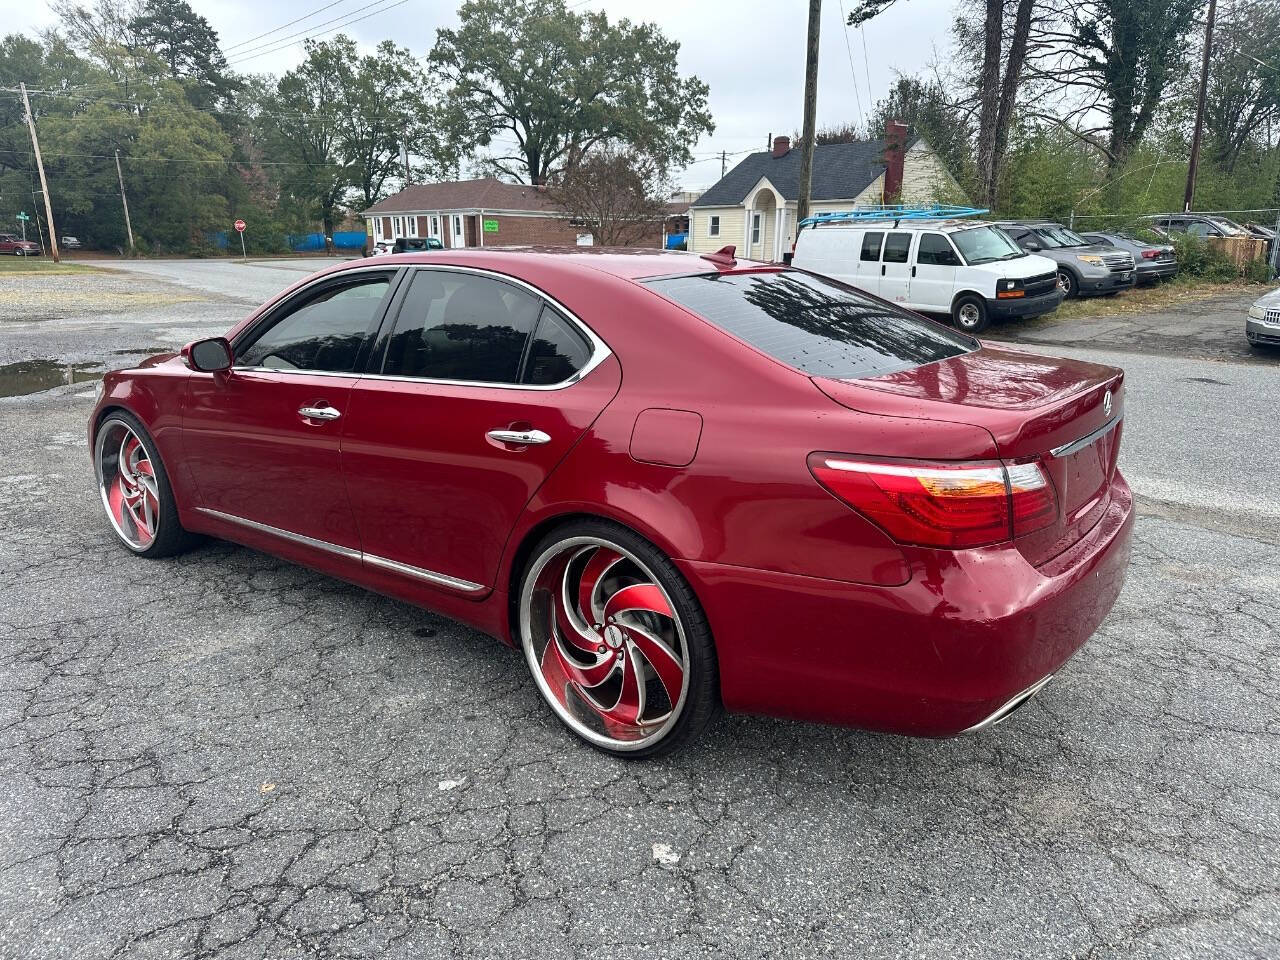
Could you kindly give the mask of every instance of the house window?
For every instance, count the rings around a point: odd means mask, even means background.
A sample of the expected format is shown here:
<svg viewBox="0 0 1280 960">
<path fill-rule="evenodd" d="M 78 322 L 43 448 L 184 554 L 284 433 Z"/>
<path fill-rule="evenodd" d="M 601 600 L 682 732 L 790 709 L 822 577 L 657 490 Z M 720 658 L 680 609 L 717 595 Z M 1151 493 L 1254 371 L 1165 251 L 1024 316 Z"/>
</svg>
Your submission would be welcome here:
<svg viewBox="0 0 1280 960">
<path fill-rule="evenodd" d="M 405 217 L 406 236 L 411 237 L 417 237 L 418 235 L 417 225 L 418 219 L 416 216 Z"/>
<path fill-rule="evenodd" d="M 760 243 L 761 225 L 761 213 L 756 212 L 752 214 L 751 227 L 751 244 L 755 245 Z"/>
<path fill-rule="evenodd" d="M 709 218 L 709 224 L 708 235 L 712 237 L 717 237 L 720 233 L 720 218 L 718 215 L 714 215 Z"/>
<path fill-rule="evenodd" d="M 430 236 L 440 238 L 439 220 L 439 216 L 431 216 L 430 221 Z"/>
</svg>

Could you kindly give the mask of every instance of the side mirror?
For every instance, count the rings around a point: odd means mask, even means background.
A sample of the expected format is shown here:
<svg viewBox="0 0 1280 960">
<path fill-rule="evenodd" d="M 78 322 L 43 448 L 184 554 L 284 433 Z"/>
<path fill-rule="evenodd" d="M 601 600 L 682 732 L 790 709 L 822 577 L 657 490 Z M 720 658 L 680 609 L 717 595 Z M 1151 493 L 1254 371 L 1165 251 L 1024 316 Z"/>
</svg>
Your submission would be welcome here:
<svg viewBox="0 0 1280 960">
<path fill-rule="evenodd" d="M 229 342 L 222 336 L 195 341 L 183 348 L 182 354 L 186 363 L 191 369 L 201 372 L 217 372 L 229 369 L 233 364 L 233 356 Z"/>
<path fill-rule="evenodd" d="M 1026 251 L 1033 252 L 1038 252 L 1042 250 L 1042 246 L 1037 242 L 1033 240 L 1027 240 L 1023 242 L 1023 247 Z"/>
</svg>

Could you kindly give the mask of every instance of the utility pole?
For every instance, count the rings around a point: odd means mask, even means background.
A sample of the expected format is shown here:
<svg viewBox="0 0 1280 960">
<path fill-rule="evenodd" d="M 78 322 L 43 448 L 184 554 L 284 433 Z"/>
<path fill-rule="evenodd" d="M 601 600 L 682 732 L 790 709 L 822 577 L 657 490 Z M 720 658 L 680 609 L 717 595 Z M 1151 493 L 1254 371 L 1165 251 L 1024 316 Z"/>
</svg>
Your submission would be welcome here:
<svg viewBox="0 0 1280 960">
<path fill-rule="evenodd" d="M 411 174 L 408 151 L 402 142 L 401 149 L 401 155 L 404 167 L 405 174 L 405 184 L 406 186 L 411 184 Z"/>
<path fill-rule="evenodd" d="M 1184 212 L 1190 212 L 1193 202 L 1206 101 L 1216 4 L 1216 0 L 1209 0 L 1206 23 L 1202 68 L 1195 123 L 1191 147 L 1184 201 Z"/>
<path fill-rule="evenodd" d="M 725 177 L 727 170 L 727 152 L 722 149 L 721 156 L 721 179 Z"/>
<path fill-rule="evenodd" d="M 122 200 L 130 251 L 133 252 L 134 248 L 134 239 L 131 227 L 131 223 L 120 163 L 118 148 L 115 152 L 115 163 L 117 170 Z"/>
<path fill-rule="evenodd" d="M 803 141 L 801 145 L 801 161 L 799 177 L 797 209 L 797 225 L 807 217 L 809 213 L 814 145 L 815 141 L 817 81 L 821 11 L 821 0 L 810 0 L 809 7 L 806 53 L 805 86 L 803 110 Z"/>
<path fill-rule="evenodd" d="M 25 83 L 20 82 L 20 89 L 22 94 L 27 123 L 32 141 L 34 154 L 36 159 L 49 229 L 50 248 L 54 263 L 60 262 L 60 258 L 56 238 L 56 232 L 47 183 L 33 117 L 30 106 Z"/>
</svg>

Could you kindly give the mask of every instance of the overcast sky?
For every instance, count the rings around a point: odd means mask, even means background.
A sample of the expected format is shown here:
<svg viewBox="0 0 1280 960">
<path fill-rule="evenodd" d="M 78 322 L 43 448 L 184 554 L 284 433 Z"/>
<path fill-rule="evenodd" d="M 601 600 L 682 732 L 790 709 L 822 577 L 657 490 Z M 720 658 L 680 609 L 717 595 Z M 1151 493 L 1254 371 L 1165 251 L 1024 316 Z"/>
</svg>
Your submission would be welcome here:
<svg viewBox="0 0 1280 960">
<path fill-rule="evenodd" d="M 763 150 L 768 134 L 790 134 L 801 126 L 801 118 L 807 2 L 796 0 L 568 0 L 572 9 L 603 9 L 613 18 L 655 21 L 667 36 L 680 41 L 680 73 L 696 75 L 710 86 L 710 106 L 717 130 L 695 146 L 696 162 L 678 179 L 687 190 L 710 186 L 720 175 L 719 151 Z M 301 39 L 308 35 L 330 35 L 337 28 L 369 47 L 388 37 L 424 58 L 433 44 L 436 28 L 457 25 L 457 0 L 189 0 L 219 33 L 232 67 L 242 71 L 279 73 L 295 65 L 302 57 Z M 875 100 L 883 97 L 897 72 L 916 73 L 947 53 L 953 6 L 951 0 L 902 0 L 860 31 L 843 27 L 842 0 L 825 0 L 821 41 L 818 115 L 819 125 L 860 120 Z M 8 2 L 2 30 L 37 31 L 57 23 L 44 0 Z M 298 18 L 307 18 L 258 40 L 253 39 Z M 365 17 L 343 26 L 343 19 Z M 854 0 L 843 0 L 845 10 Z"/>
</svg>

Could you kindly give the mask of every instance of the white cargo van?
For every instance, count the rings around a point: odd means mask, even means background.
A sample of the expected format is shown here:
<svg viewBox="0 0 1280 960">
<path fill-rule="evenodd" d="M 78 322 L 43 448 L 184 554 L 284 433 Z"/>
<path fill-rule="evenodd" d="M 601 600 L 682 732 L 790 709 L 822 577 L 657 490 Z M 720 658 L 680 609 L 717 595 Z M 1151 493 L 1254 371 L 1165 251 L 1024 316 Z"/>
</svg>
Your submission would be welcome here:
<svg viewBox="0 0 1280 960">
<path fill-rule="evenodd" d="M 864 216 L 828 214 L 805 221 L 795 242 L 792 265 L 838 279 L 884 299 L 918 311 L 949 314 L 957 327 L 972 334 L 984 330 L 992 319 L 1033 316 L 1054 310 L 1064 298 L 1058 284 L 1056 263 L 1044 257 L 1026 253 L 998 227 L 986 222 L 960 219 L 870 218 Z"/>
</svg>

